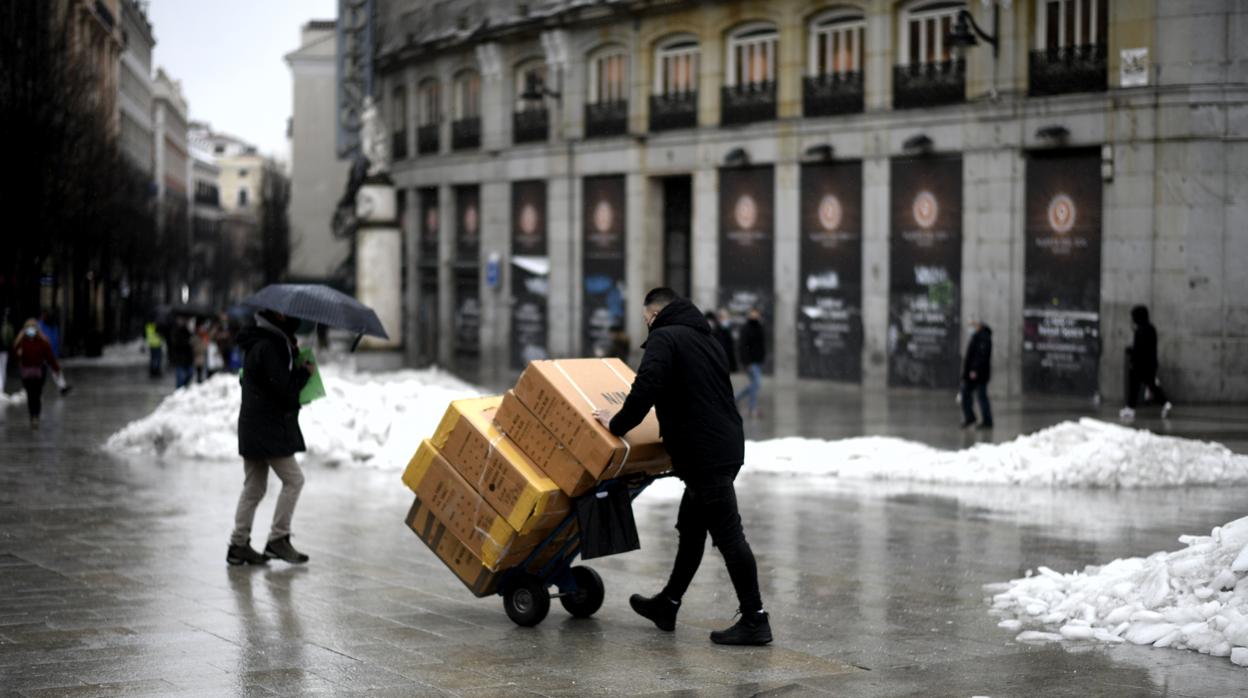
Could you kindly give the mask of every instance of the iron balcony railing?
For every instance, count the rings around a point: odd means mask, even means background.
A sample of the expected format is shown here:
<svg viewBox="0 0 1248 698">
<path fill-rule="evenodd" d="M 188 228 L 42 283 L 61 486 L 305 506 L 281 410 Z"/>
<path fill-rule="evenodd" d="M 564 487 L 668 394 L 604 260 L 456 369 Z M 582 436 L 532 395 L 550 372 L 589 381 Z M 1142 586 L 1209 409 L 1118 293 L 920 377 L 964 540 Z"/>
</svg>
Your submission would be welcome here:
<svg viewBox="0 0 1248 698">
<path fill-rule="evenodd" d="M 585 104 L 585 138 L 593 138 L 626 135 L 628 127 L 628 100 L 623 100 Z"/>
<path fill-rule="evenodd" d="M 756 82 L 723 87 L 721 93 L 721 125 L 736 125 L 776 119 L 776 81 L 767 82 Z"/>
<path fill-rule="evenodd" d="M 649 127 L 651 131 L 660 131 L 697 127 L 698 91 L 685 92 L 650 96 Z"/>
<path fill-rule="evenodd" d="M 534 108 L 513 112 L 513 142 L 518 143 L 543 142 L 549 139 L 549 111 L 545 108 Z"/>
<path fill-rule="evenodd" d="M 893 103 L 894 109 L 902 109 L 953 104 L 965 101 L 965 61 L 955 60 L 898 66 L 894 68 Z"/>
<path fill-rule="evenodd" d="M 827 116 L 844 114 L 861 113 L 864 107 L 863 73 L 859 71 L 805 77 L 803 87 L 803 114 L 807 117 Z"/>
<path fill-rule="evenodd" d="M 1107 53 L 1105 45 L 1084 45 L 1034 50 L 1029 53 L 1029 95 L 1040 96 L 1070 93 L 1106 91 L 1107 87 Z"/>
<path fill-rule="evenodd" d="M 439 153 L 440 147 L 440 125 L 435 123 L 419 126 L 417 130 L 417 151 L 419 155 L 434 154 Z"/>
<path fill-rule="evenodd" d="M 452 123 L 452 137 L 451 142 L 452 150 L 479 149 L 481 136 L 480 117 L 473 116 L 457 120 Z"/>
</svg>

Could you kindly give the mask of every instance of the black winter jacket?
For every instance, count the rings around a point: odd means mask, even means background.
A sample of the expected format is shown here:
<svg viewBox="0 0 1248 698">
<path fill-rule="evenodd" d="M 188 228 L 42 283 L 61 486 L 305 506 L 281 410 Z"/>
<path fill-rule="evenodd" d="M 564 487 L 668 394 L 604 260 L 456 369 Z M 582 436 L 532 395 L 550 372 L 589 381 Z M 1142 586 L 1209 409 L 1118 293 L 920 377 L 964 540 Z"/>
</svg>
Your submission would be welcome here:
<svg viewBox="0 0 1248 698">
<path fill-rule="evenodd" d="M 983 325 L 972 336 L 968 345 L 964 361 L 962 380 L 974 383 L 989 383 L 991 375 L 992 335 L 990 327 Z M 976 372 L 976 377 L 971 379 L 970 372 Z"/>
<path fill-rule="evenodd" d="M 241 378 L 242 398 L 238 424 L 239 454 L 245 458 L 256 459 L 285 457 L 307 450 L 297 419 L 300 409 L 299 394 L 311 376 L 306 368 L 296 365 L 297 349 L 292 339 L 285 336 L 276 328 L 256 326 L 243 329 L 237 337 L 238 344 L 245 353 L 243 374 Z"/>
<path fill-rule="evenodd" d="M 1155 375 L 1158 367 L 1158 339 L 1155 327 L 1151 324 L 1147 308 L 1140 306 L 1133 308 L 1131 314 L 1135 327 L 1133 342 L 1130 354 L 1132 370 L 1145 377 Z"/>
<path fill-rule="evenodd" d="M 740 340 L 740 360 L 743 365 L 748 366 L 752 364 L 763 364 L 766 358 L 766 341 L 763 326 L 759 320 L 750 319 L 742 326 Z"/>
<path fill-rule="evenodd" d="M 620 411 L 611 421 L 610 431 L 622 436 L 638 425 L 653 406 L 656 412 L 665 446 L 672 459 L 675 473 L 688 482 L 704 482 L 734 475 L 744 461 L 744 437 L 742 421 L 735 405 L 726 356 L 704 317 L 690 301 L 682 298 L 672 302 L 659 313 L 652 325 L 641 364 L 631 390 Z"/>
</svg>

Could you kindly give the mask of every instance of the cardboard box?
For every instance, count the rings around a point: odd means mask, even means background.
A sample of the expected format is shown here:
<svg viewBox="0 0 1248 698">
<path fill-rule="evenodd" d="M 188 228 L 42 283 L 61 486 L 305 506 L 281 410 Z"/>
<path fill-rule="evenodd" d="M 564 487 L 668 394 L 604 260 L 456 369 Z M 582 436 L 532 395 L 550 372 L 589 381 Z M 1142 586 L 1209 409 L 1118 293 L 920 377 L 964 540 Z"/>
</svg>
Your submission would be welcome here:
<svg viewBox="0 0 1248 698">
<path fill-rule="evenodd" d="M 612 478 L 623 472 L 620 468 L 628 462 L 642 463 L 662 460 L 667 456 L 660 437 L 658 422 L 653 410 L 640 425 L 624 436 L 628 443 L 611 434 L 591 416 L 596 408 L 619 410 L 629 392 L 635 373 L 619 359 L 573 359 L 534 361 L 529 363 L 513 389 L 515 395 L 596 480 Z"/>
<path fill-rule="evenodd" d="M 568 515 L 571 509 L 571 500 L 531 459 L 494 424 L 494 415 L 503 398 L 497 396 L 453 401 L 430 441 L 463 478 L 515 529 L 522 535 L 541 528 L 548 530 Z"/>
<path fill-rule="evenodd" d="M 518 563 L 558 526 L 556 521 L 521 536 L 450 464 L 427 439 L 420 446 L 403 474 L 403 482 L 416 493 L 435 516 L 446 525 L 447 529 L 492 571 Z"/>
<path fill-rule="evenodd" d="M 494 415 L 497 426 L 568 496 L 576 497 L 586 493 L 596 485 L 596 479 L 581 464 L 515 395 L 513 391 L 508 391 Z"/>
<path fill-rule="evenodd" d="M 492 571 L 449 531 L 445 525 L 416 497 L 407 515 L 406 522 L 409 527 L 452 572 L 456 575 L 475 596 L 482 597 L 495 593 L 506 570 Z M 572 523 L 528 565 L 528 571 L 536 574 L 560 552 L 562 547 L 575 532 L 576 526 Z M 569 554 L 577 548 L 573 546 L 564 551 Z M 524 561 L 522 557 L 516 564 Z"/>
</svg>

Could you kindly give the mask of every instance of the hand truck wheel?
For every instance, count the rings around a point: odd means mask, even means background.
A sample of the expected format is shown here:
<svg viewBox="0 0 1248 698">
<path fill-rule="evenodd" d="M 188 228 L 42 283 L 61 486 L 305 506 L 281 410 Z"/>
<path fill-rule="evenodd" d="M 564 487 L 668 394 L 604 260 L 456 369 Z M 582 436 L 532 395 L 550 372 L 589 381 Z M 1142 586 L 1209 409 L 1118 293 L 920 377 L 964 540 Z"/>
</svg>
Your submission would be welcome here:
<svg viewBox="0 0 1248 698">
<path fill-rule="evenodd" d="M 570 572 L 575 588 L 573 592 L 560 597 L 560 602 L 571 615 L 578 618 L 586 618 L 591 616 L 602 607 L 605 596 L 605 589 L 604 584 L 599 574 L 591 568 L 582 566 L 571 567 Z"/>
<path fill-rule="evenodd" d="M 547 585 L 531 574 L 521 574 L 514 580 L 504 594 L 504 606 L 507 616 L 519 626 L 530 627 L 537 625 L 547 616 L 550 606 L 550 597 Z"/>
</svg>

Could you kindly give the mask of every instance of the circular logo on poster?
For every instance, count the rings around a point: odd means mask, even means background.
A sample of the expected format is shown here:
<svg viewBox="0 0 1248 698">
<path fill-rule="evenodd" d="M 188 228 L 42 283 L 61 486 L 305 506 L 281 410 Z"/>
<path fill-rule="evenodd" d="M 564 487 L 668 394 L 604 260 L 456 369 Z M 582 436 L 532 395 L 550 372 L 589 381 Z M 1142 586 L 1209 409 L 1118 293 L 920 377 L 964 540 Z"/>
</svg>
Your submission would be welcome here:
<svg viewBox="0 0 1248 698">
<path fill-rule="evenodd" d="M 936 222 L 938 215 L 938 206 L 936 198 L 928 191 L 925 190 L 918 193 L 912 205 L 912 214 L 917 224 L 921 227 L 926 229 L 932 227 Z"/>
<path fill-rule="evenodd" d="M 831 232 L 837 230 L 842 222 L 843 212 L 839 199 L 835 195 L 827 194 L 821 199 L 818 210 L 819 221 L 822 227 L 827 231 Z"/>
<path fill-rule="evenodd" d="M 464 231 L 467 235 L 472 236 L 476 234 L 478 229 L 478 212 L 476 206 L 472 206 L 465 209 L 463 219 Z"/>
<path fill-rule="evenodd" d="M 425 220 L 425 227 L 427 232 L 432 235 L 438 233 L 439 217 L 437 208 L 430 208 L 426 211 Z"/>
<path fill-rule="evenodd" d="M 519 226 L 522 233 L 527 236 L 532 236 L 536 234 L 538 228 L 539 220 L 538 212 L 533 204 L 524 204 L 521 210 L 519 218 Z"/>
<path fill-rule="evenodd" d="M 604 234 L 609 232 L 614 222 L 614 212 L 613 208 L 609 202 L 602 200 L 596 204 L 593 214 L 593 224 L 596 231 Z"/>
<path fill-rule="evenodd" d="M 746 194 L 739 197 L 734 207 L 734 218 L 737 225 L 740 229 L 747 230 L 753 229 L 758 221 L 758 209 L 755 201 L 750 195 Z"/>
<path fill-rule="evenodd" d="M 1060 234 L 1066 234 L 1072 229 L 1076 221 L 1077 213 L 1076 207 L 1071 197 L 1065 194 L 1058 194 L 1050 201 L 1047 211 L 1048 222 L 1054 231 Z"/>
</svg>

